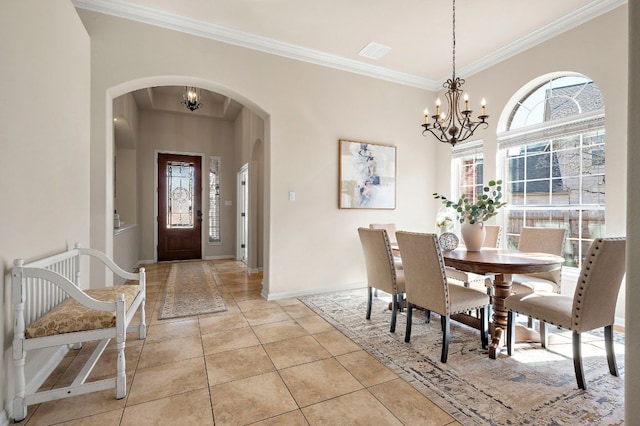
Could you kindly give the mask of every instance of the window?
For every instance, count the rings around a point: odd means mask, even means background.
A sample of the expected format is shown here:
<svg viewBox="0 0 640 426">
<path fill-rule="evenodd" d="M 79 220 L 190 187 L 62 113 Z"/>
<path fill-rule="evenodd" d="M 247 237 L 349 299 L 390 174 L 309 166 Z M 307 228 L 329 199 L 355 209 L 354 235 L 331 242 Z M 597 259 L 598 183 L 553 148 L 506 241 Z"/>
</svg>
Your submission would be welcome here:
<svg viewBox="0 0 640 426">
<path fill-rule="evenodd" d="M 483 164 L 482 141 L 476 141 L 472 142 L 459 144 L 454 147 L 452 155 L 452 174 L 454 177 L 454 199 L 456 200 L 462 196 L 466 197 L 473 202 L 477 200 L 477 195 L 483 193 Z"/>
<path fill-rule="evenodd" d="M 514 107 L 510 113 L 505 131 L 498 135 L 500 151 L 504 156 L 503 171 L 508 204 L 505 209 L 506 214 L 507 246 L 513 248 L 517 247 L 521 226 L 556 227 L 566 227 L 568 238 L 565 250 L 565 266 L 580 268 L 583 257 L 593 239 L 605 235 L 605 170 L 604 109 L 601 92 L 592 80 L 582 76 L 563 76 L 547 80 L 533 87 Z"/>
<path fill-rule="evenodd" d="M 211 156 L 209 164 L 209 243 L 221 243 L 220 224 L 220 175 L 221 161 L 220 157 L 215 156 Z"/>
</svg>

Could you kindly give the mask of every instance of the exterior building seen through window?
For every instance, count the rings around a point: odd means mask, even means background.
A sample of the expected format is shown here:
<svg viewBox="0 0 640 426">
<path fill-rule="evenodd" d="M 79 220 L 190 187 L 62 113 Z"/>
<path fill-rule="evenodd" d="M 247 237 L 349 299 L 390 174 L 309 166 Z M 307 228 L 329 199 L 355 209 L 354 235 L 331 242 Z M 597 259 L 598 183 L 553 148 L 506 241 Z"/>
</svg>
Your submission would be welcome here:
<svg viewBox="0 0 640 426">
<path fill-rule="evenodd" d="M 567 229 L 567 240 L 564 251 L 565 266 L 580 268 L 582 260 L 593 239 L 605 235 L 605 150 L 604 105 L 600 91 L 594 82 L 584 76 L 565 76 L 551 79 L 535 86 L 515 105 L 509 117 L 506 130 L 498 135 L 500 151 L 503 155 L 503 172 L 508 203 L 505 218 L 507 248 L 517 248 L 519 231 L 523 226 L 546 227 L 563 227 Z"/>
</svg>

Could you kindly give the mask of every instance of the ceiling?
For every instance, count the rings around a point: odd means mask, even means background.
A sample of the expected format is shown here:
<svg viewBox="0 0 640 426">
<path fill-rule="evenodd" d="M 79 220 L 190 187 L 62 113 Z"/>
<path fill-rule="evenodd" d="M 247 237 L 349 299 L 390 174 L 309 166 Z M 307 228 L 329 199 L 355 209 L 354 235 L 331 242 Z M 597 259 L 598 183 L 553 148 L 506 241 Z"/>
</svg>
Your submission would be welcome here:
<svg viewBox="0 0 640 426">
<path fill-rule="evenodd" d="M 139 109 L 144 110 L 152 110 L 186 114 L 219 119 L 229 121 L 234 121 L 242 109 L 242 105 L 233 99 L 223 95 L 205 90 L 201 90 L 200 107 L 193 111 L 188 110 L 185 105 L 182 105 L 184 86 L 160 86 L 137 90 L 132 93 Z"/>
<path fill-rule="evenodd" d="M 442 0 L 211 0 L 71 0 L 76 7 L 92 10 L 267 52 L 436 91 L 450 75 L 452 66 L 452 2 Z M 626 3 L 628 0 L 456 0 L 456 73 L 464 78 Z M 392 48 L 387 54 L 377 61 L 357 55 L 371 41 Z"/>
</svg>

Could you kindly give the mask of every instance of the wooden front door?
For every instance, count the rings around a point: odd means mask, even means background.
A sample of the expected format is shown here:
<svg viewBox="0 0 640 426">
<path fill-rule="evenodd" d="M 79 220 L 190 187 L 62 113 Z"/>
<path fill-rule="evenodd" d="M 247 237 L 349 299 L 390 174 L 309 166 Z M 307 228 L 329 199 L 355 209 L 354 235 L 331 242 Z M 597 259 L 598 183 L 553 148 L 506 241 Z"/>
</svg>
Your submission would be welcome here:
<svg viewBox="0 0 640 426">
<path fill-rule="evenodd" d="M 202 217 L 201 196 L 202 192 L 201 177 L 201 157 L 195 156 L 172 154 L 158 154 L 158 237 L 157 256 L 159 261 L 194 259 L 201 259 Z"/>
</svg>

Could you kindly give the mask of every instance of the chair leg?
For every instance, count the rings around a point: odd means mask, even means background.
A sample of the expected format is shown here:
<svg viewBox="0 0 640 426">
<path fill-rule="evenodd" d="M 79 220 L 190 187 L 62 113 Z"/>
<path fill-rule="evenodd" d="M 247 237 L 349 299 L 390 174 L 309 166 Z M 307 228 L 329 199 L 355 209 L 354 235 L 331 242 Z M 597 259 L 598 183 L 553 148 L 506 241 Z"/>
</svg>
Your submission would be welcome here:
<svg viewBox="0 0 640 426">
<path fill-rule="evenodd" d="M 441 315 L 441 322 L 443 337 L 442 345 L 441 360 L 442 364 L 447 362 L 448 354 L 449 336 L 450 332 L 450 315 Z"/>
<path fill-rule="evenodd" d="M 533 328 L 533 319 L 530 315 L 527 320 L 527 327 L 529 328 Z"/>
<path fill-rule="evenodd" d="M 399 311 L 402 312 L 404 311 L 404 293 L 398 293 L 396 296 L 398 304 Z"/>
<path fill-rule="evenodd" d="M 618 371 L 615 357 L 613 341 L 613 325 L 609 325 L 605 327 L 605 345 L 608 363 L 609 365 L 610 374 L 617 377 L 618 375 Z"/>
<path fill-rule="evenodd" d="M 412 325 L 412 320 L 413 304 L 409 303 L 408 303 L 407 307 L 406 320 L 406 325 L 405 336 L 404 340 L 406 343 L 410 342 L 411 329 Z"/>
<path fill-rule="evenodd" d="M 367 304 L 366 319 L 370 321 L 372 306 L 372 287 L 368 286 L 368 293 Z"/>
<path fill-rule="evenodd" d="M 431 311 L 427 309 L 425 309 L 425 323 L 430 323 L 430 319 Z"/>
<path fill-rule="evenodd" d="M 539 331 L 541 344 L 542 348 L 546 348 L 548 345 L 548 336 L 546 332 L 547 325 L 545 321 L 540 320 L 539 323 Z"/>
<path fill-rule="evenodd" d="M 581 334 L 575 331 L 573 333 L 573 354 L 574 368 L 578 387 L 581 389 L 586 390 L 586 384 L 584 380 L 584 372 L 582 363 L 581 352 Z"/>
<path fill-rule="evenodd" d="M 395 332 L 397 315 L 399 303 L 398 304 L 398 299 L 396 295 L 395 295 L 393 296 L 392 297 L 392 316 L 391 321 L 390 332 Z"/>
<path fill-rule="evenodd" d="M 481 335 L 481 345 L 484 350 L 488 349 L 488 331 L 489 327 L 488 325 L 488 321 L 489 309 L 487 305 L 477 310 L 480 312 L 480 323 L 481 327 L 480 331 Z"/>
<path fill-rule="evenodd" d="M 512 356 L 514 350 L 515 330 L 516 320 L 515 322 L 516 313 L 509 310 L 507 320 L 507 346 L 508 356 Z"/>
</svg>

